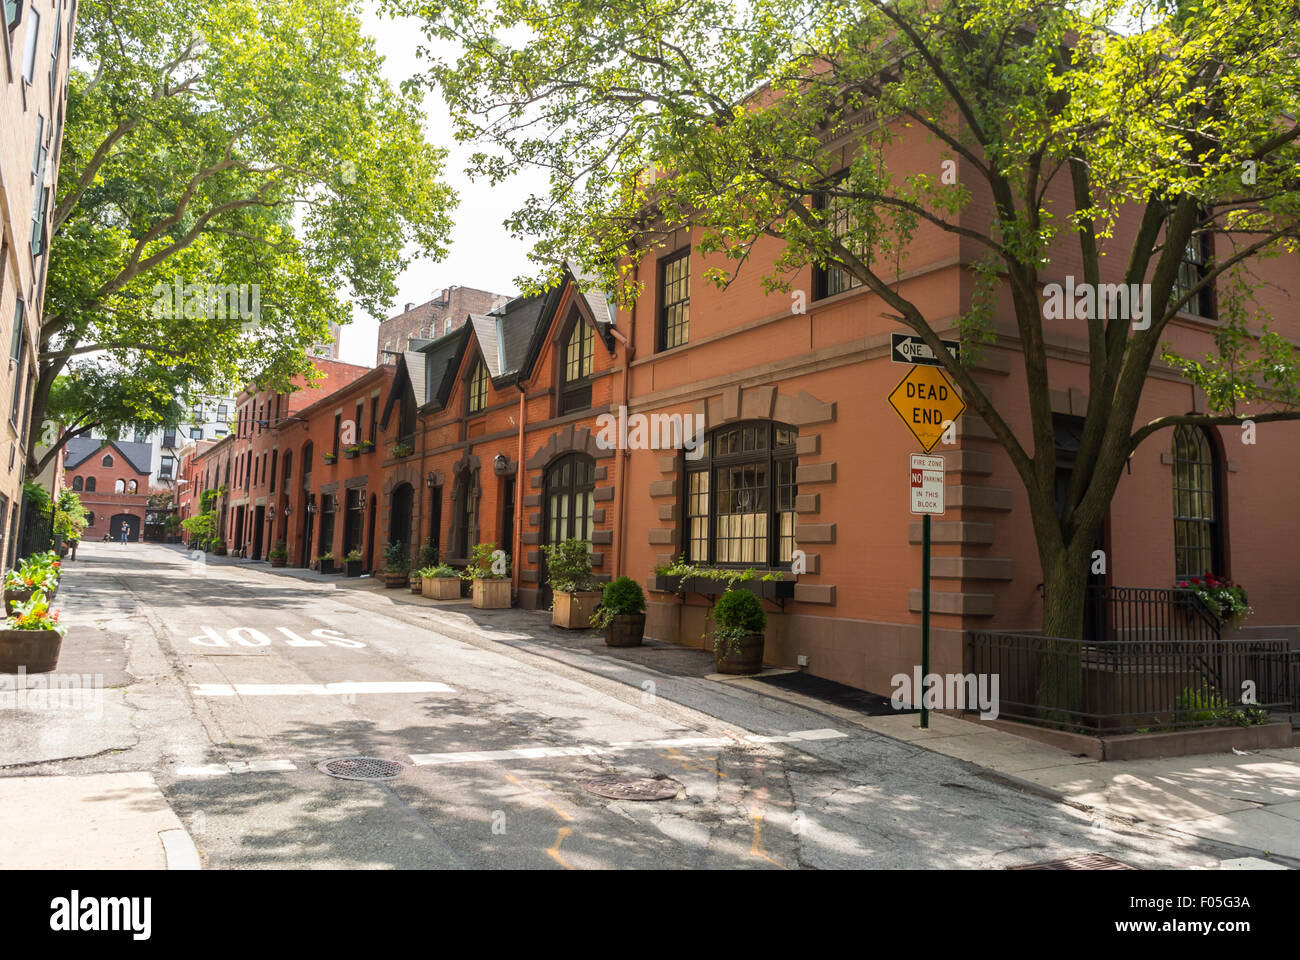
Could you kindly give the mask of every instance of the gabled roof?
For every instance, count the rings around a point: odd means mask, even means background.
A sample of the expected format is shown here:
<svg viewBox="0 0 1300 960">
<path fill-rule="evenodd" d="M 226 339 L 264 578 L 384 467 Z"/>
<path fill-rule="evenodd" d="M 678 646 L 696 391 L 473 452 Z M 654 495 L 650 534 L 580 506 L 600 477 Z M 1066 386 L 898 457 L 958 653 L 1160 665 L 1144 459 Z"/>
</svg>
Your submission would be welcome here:
<svg viewBox="0 0 1300 960">
<path fill-rule="evenodd" d="M 69 440 L 66 445 L 65 469 L 74 469 L 83 463 L 99 450 L 111 446 L 139 473 L 146 475 L 151 473 L 152 448 L 150 444 L 124 441 L 102 440 L 90 437 L 76 437 Z"/>
</svg>

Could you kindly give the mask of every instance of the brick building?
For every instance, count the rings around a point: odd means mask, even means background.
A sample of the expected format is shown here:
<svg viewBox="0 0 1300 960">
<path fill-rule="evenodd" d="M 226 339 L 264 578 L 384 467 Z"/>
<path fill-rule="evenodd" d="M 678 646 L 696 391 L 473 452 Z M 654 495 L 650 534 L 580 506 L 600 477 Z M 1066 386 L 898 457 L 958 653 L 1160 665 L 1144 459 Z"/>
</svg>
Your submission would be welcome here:
<svg viewBox="0 0 1300 960">
<path fill-rule="evenodd" d="M 42 325 L 49 238 L 59 166 L 76 7 L 75 0 L 27 0 L 23 3 L 6 2 L 2 5 L 4 29 L 0 29 L 0 58 L 4 62 L 0 77 L 0 339 L 11 348 L 0 379 L 0 564 L 14 563 L 25 465 L 29 444 L 36 441 L 29 427 L 32 391 L 36 375 L 35 345 Z"/>
<path fill-rule="evenodd" d="M 64 451 L 64 485 L 78 494 L 89 521 L 83 535 L 84 540 L 120 539 L 122 523 L 128 524 L 130 541 L 137 542 L 143 539 L 150 478 L 150 447 L 146 444 L 81 437 L 69 440 Z"/>
<path fill-rule="evenodd" d="M 443 289 L 437 297 L 423 304 L 407 303 L 402 312 L 381 322 L 377 336 L 376 365 L 395 362 L 398 355 L 428 342 L 445 336 L 454 329 L 463 325 L 470 314 L 486 314 L 511 298 L 504 295 L 462 286 L 452 286 Z"/>
</svg>

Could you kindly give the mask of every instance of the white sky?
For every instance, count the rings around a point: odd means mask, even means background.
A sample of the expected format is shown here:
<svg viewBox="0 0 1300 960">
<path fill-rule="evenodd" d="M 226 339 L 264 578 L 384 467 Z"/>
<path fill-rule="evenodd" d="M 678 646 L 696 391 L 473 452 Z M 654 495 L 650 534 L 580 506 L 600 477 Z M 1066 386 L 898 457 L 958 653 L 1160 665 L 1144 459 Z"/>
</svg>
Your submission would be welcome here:
<svg viewBox="0 0 1300 960">
<path fill-rule="evenodd" d="M 518 292 L 513 278 L 534 272 L 526 256 L 530 244 L 513 238 L 501 224 L 529 192 L 542 192 L 546 179 L 540 171 L 528 171 L 493 189 L 485 181 L 471 182 L 464 172 L 467 159 L 476 147 L 455 143 L 441 97 L 436 92 L 426 99 L 426 137 L 430 143 L 450 149 L 445 176 L 460 196 L 460 205 L 453 214 L 454 224 L 448 256 L 437 264 L 426 258 L 415 259 L 398 278 L 399 293 L 392 312 L 400 312 L 406 302 L 424 303 L 447 286 L 462 285 L 508 294 Z M 423 70 L 416 48 L 424 41 L 419 20 L 413 18 L 391 19 L 377 13 L 375 0 L 365 0 L 362 22 L 367 33 L 375 38 L 378 51 L 384 58 L 383 71 L 392 86 Z M 341 360 L 370 366 L 374 364 L 378 321 L 357 310 L 352 323 L 342 326 Z"/>
</svg>

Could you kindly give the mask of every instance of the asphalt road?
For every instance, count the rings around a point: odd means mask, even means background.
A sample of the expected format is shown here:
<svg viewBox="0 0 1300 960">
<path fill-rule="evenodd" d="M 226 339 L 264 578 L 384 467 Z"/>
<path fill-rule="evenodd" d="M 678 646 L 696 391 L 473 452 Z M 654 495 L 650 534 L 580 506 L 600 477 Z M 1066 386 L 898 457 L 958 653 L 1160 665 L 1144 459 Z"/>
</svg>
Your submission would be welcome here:
<svg viewBox="0 0 1300 960">
<path fill-rule="evenodd" d="M 129 770 L 150 772 L 193 838 L 208 869 L 253 868 L 1001 868 L 1101 852 L 1139 867 L 1212 865 L 1234 853 L 1118 823 L 1095 823 L 1087 814 L 987 779 L 975 768 L 785 702 L 701 679 L 670 676 L 640 665 L 588 656 L 586 666 L 485 637 L 469 642 L 447 636 L 421 608 L 393 604 L 385 595 L 296 580 L 256 566 L 195 562 L 177 548 L 145 545 L 86 544 L 59 599 L 72 626 L 60 670 L 102 671 L 108 689 L 101 717 L 14 716 L 0 744 L 0 775 L 57 775 Z M 584 782 L 607 775 L 669 777 L 683 785 L 675 799 L 651 802 L 605 799 L 584 789 Z M 398 760 L 408 767 L 397 779 L 381 782 L 346 781 L 319 772 L 318 763 L 349 755 Z"/>
</svg>

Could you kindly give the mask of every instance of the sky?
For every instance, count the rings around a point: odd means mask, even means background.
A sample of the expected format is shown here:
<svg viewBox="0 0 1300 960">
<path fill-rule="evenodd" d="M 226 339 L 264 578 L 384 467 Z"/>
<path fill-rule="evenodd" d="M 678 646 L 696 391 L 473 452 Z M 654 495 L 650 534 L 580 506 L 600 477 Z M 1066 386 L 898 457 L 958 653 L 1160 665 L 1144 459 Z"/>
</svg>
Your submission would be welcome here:
<svg viewBox="0 0 1300 960">
<path fill-rule="evenodd" d="M 434 145 L 446 147 L 450 152 L 444 177 L 460 196 L 448 256 L 436 263 L 426 258 L 415 259 L 398 278 L 399 293 L 392 312 L 400 312 L 406 303 L 425 303 L 444 288 L 454 285 L 474 287 L 505 294 L 518 293 L 514 278 L 535 271 L 527 259 L 528 243 L 512 238 L 501 223 L 530 191 L 541 191 L 546 183 L 540 171 L 521 174 L 499 187 L 471 181 L 463 172 L 474 146 L 454 143 L 451 125 L 439 95 L 432 92 L 426 101 L 426 138 Z M 376 0 L 365 0 L 362 22 L 384 59 L 383 72 L 393 86 L 423 70 L 416 51 L 423 39 L 418 18 L 391 19 L 378 13 Z M 378 321 L 358 310 L 350 323 L 342 327 L 340 357 L 345 361 L 369 366 L 374 364 Z"/>
</svg>

